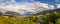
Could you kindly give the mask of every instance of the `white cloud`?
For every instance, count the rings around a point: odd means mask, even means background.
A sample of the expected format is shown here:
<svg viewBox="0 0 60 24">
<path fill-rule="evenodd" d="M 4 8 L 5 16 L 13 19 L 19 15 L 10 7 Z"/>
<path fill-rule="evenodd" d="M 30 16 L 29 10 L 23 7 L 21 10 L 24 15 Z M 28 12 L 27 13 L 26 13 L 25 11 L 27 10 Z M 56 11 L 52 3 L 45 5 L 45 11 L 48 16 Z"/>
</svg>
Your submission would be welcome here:
<svg viewBox="0 0 60 24">
<path fill-rule="evenodd" d="M 48 4 L 38 2 L 34 3 L 36 4 L 36 6 L 45 8 L 49 8 L 48 5 Z"/>
<path fill-rule="evenodd" d="M 53 10 L 54 8 L 54 6 L 53 5 L 49 5 L 49 9 Z"/>
<path fill-rule="evenodd" d="M 3 3 L 3 2 L 1 2 L 2 4 L 0 4 L 0 9 L 6 10 L 6 11 L 14 11 L 14 12 L 18 12 L 18 13 L 24 14 L 25 12 L 31 12 L 31 13 L 35 14 L 42 11 L 42 10 L 54 9 L 54 6 L 53 5 L 51 5 L 50 6 L 48 4 L 45 4 L 45 3 L 40 3 L 40 2 L 33 2 L 33 3 L 26 2 L 21 4 L 21 3 L 17 3 L 17 2 L 15 2 L 15 0 L 13 0 L 11 3 Z M 7 6 L 6 4 L 8 4 Z M 15 2 L 15 3 L 14 2 Z M 13 4 L 12 4 L 13 3 Z"/>
<path fill-rule="evenodd" d="M 60 4 L 57 4 L 57 8 L 60 8 Z"/>
</svg>

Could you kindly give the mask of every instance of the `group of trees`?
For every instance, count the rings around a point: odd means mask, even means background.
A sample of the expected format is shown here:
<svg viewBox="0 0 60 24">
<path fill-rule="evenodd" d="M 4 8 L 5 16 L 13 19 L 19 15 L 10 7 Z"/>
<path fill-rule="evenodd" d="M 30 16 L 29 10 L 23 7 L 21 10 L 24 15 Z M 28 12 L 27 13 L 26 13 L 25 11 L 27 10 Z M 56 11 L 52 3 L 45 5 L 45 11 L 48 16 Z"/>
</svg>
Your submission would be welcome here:
<svg viewBox="0 0 60 24">
<path fill-rule="evenodd" d="M 55 11 L 51 13 L 41 14 L 39 14 L 35 16 L 32 16 L 31 19 L 33 22 L 36 22 L 40 24 L 60 24 L 59 21 L 60 23 L 60 13 L 56 11 Z"/>
<path fill-rule="evenodd" d="M 0 24 L 60 24 L 59 21 L 60 23 L 60 13 L 55 11 L 51 13 L 41 14 L 36 15 L 36 16 L 24 17 L 18 19 L 13 17 L 11 18 L 6 18 L 2 16 L 0 18 Z M 0 13 L 0 15 L 1 15 L 1 14 Z"/>
<path fill-rule="evenodd" d="M 60 24 L 60 23 L 57 23 L 60 21 L 57 22 L 58 19 L 60 19 L 60 13 L 59 13 L 55 11 L 56 12 L 51 13 L 53 14 L 49 13 L 45 14 L 43 18 L 44 24 Z"/>
</svg>

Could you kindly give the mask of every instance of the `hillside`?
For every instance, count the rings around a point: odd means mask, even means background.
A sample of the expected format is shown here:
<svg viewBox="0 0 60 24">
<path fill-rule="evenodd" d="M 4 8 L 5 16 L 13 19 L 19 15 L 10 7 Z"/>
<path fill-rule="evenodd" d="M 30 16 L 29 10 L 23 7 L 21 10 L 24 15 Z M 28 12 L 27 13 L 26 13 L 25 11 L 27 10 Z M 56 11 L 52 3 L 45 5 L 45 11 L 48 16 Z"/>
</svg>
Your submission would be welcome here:
<svg viewBox="0 0 60 24">
<path fill-rule="evenodd" d="M 55 11 L 59 13 L 60 13 L 60 9 L 55 9 L 51 10 L 46 10 L 42 11 L 39 13 L 36 14 L 42 14 L 51 13 L 51 14 Z"/>
</svg>

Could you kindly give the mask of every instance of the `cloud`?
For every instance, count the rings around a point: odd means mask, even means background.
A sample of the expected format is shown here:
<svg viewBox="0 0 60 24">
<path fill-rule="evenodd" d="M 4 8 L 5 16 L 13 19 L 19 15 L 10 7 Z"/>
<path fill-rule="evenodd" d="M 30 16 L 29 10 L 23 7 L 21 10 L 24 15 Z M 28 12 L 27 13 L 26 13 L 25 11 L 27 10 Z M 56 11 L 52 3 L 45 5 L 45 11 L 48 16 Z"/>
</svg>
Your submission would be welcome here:
<svg viewBox="0 0 60 24">
<path fill-rule="evenodd" d="M 57 8 L 60 8 L 60 4 L 57 4 Z"/>
<path fill-rule="evenodd" d="M 32 12 L 29 14 L 35 14 L 44 10 L 54 9 L 54 6 L 52 5 L 47 4 L 39 2 L 35 2 L 34 0 L 33 1 L 32 3 L 28 2 L 17 3 L 15 0 L 12 1 L 12 0 L 11 1 L 10 3 L 8 0 L 8 3 L 5 3 L 1 2 L 0 7 L 0 9 L 4 10 L 5 12 L 5 10 L 8 11 L 12 11 L 17 12 L 21 14 L 25 14 L 27 12 Z M 28 0 L 26 0 L 26 1 L 27 1 Z"/>
<path fill-rule="evenodd" d="M 53 5 L 49 5 L 49 9 L 53 10 L 55 7 Z"/>
</svg>

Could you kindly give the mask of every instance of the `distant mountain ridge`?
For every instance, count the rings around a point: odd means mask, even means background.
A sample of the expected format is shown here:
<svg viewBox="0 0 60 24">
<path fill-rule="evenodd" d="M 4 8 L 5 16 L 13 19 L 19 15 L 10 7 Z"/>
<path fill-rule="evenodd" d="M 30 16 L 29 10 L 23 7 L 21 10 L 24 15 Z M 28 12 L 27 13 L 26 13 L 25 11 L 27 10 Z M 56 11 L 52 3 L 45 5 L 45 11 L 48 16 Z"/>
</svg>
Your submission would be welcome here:
<svg viewBox="0 0 60 24">
<path fill-rule="evenodd" d="M 17 16 L 21 16 L 19 13 L 11 11 L 8 11 L 4 14 L 8 14 Z"/>
<path fill-rule="evenodd" d="M 39 13 L 41 14 L 52 13 L 55 11 L 60 13 L 60 8 L 56 9 L 50 10 L 45 10 Z M 38 14 L 38 13 L 37 12 L 37 14 Z"/>
<path fill-rule="evenodd" d="M 56 9 L 50 10 L 44 10 L 40 12 L 39 13 L 42 14 L 51 13 L 55 11 L 59 12 L 60 14 L 60 8 Z M 17 12 L 11 11 L 6 11 L 5 14 L 9 14 L 14 15 L 21 16 L 21 14 Z M 25 13 L 27 14 L 22 14 L 24 17 L 24 15 L 27 16 L 32 16 L 37 15 L 30 12 Z M 4 12 L 4 10 L 2 8 L 1 10 Z M 0 10 L 0 12 L 1 12 L 1 11 Z M 31 13 L 31 14 L 30 15 L 30 13 Z M 37 14 L 38 14 L 38 13 L 37 13 Z"/>
</svg>

